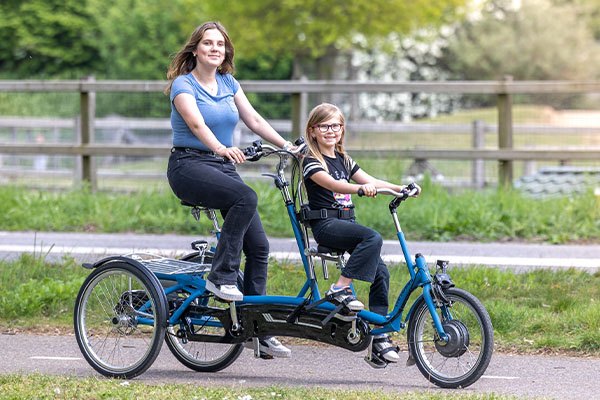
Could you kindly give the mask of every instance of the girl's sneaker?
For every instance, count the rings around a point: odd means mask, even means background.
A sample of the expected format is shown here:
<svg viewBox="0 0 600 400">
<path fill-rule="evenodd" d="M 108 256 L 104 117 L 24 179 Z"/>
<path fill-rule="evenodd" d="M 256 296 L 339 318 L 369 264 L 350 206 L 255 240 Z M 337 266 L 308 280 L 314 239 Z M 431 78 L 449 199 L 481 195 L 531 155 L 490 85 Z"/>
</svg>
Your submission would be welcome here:
<svg viewBox="0 0 600 400">
<path fill-rule="evenodd" d="M 378 357 L 378 358 L 383 359 L 388 362 L 394 363 L 398 362 L 400 358 L 398 352 L 398 348 L 394 346 L 390 338 L 387 334 L 382 334 L 373 337 L 372 348 L 372 353 Z"/>
<path fill-rule="evenodd" d="M 346 301 L 346 306 L 349 310 L 357 312 L 364 309 L 364 304 L 358 300 L 356 298 L 349 286 L 341 287 L 336 287 L 333 283 L 330 288 L 326 293 L 326 295 L 332 295 L 334 300 L 339 303 Z"/>
</svg>

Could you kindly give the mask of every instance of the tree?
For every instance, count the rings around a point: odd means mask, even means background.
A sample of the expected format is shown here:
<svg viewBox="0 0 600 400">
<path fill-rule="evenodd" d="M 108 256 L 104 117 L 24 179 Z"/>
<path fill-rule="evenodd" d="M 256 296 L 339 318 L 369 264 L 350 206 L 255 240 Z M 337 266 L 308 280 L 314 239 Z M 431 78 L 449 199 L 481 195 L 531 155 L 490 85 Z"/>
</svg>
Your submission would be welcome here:
<svg viewBox="0 0 600 400">
<path fill-rule="evenodd" d="M 206 12 L 213 20 L 219 20 L 226 26 L 240 56 L 252 58 L 266 52 L 277 57 L 291 55 L 293 62 L 293 76 L 297 78 L 306 75 L 322 78 L 330 78 L 335 69 L 333 61 L 340 53 L 353 48 L 357 45 L 355 38 L 360 35 L 368 40 L 373 40 L 384 37 L 391 32 L 405 33 L 425 25 L 437 25 L 453 19 L 458 14 L 466 0 L 439 0 L 435 2 L 427 0 L 360 0 L 346 1 L 324 0 L 248 0 L 241 2 L 227 2 L 219 0 L 211 0 L 204 3 Z M 197 24 L 197 18 L 190 14 L 188 18 L 190 25 Z M 181 0 L 190 7 L 198 2 L 194 0 Z"/>
<path fill-rule="evenodd" d="M 491 2 L 489 8 L 484 11 L 481 18 L 467 23 L 457 29 L 455 36 L 451 38 L 443 60 L 456 79 L 498 79 L 510 74 L 517 80 L 572 79 L 594 79 L 599 76 L 597 66 L 600 59 L 600 49 L 589 28 L 578 20 L 577 8 L 570 4 L 554 6 L 547 0 L 527 0 L 520 9 L 512 9 L 503 5 L 502 1 Z"/>
<path fill-rule="evenodd" d="M 30 0 L 18 1 L 10 0 L 0 4 L 0 69 L 5 77 L 21 78 L 40 77 L 73 77 L 94 69 L 98 66 L 99 61 L 95 35 L 96 31 L 92 16 L 88 13 L 86 1 L 70 0 Z"/>
<path fill-rule="evenodd" d="M 99 31 L 99 45 L 100 56 L 103 61 L 102 68 L 98 69 L 100 76 L 112 79 L 165 79 L 167 70 L 170 60 L 170 54 L 175 53 L 182 44 L 177 17 L 178 10 L 177 2 L 165 0 L 116 0 L 108 2 L 101 0 L 89 0 L 90 8 L 95 16 Z"/>
</svg>

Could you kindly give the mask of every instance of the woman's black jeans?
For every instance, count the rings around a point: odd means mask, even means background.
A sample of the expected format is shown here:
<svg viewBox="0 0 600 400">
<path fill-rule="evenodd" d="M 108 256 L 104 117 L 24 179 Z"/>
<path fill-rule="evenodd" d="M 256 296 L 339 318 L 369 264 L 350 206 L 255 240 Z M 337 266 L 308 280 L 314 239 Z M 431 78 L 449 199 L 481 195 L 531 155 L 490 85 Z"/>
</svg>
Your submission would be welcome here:
<svg viewBox="0 0 600 400">
<path fill-rule="evenodd" d="M 203 153 L 190 149 L 178 149 L 172 149 L 168 165 L 167 175 L 170 186 L 177 197 L 189 203 L 220 210 L 224 219 L 220 238 L 217 244 L 213 265 L 208 279 L 216 285 L 235 285 L 243 251 L 246 257 L 243 291 L 245 295 L 266 295 L 266 286 L 269 244 L 257 211 L 257 196 L 253 189 L 245 184 L 237 172 L 233 163 L 211 153 Z"/>
<path fill-rule="evenodd" d="M 387 315 L 389 303 L 388 298 L 390 274 L 380 255 L 383 241 L 379 233 L 372 229 L 361 225 L 352 220 L 345 220 L 334 218 L 327 219 L 311 221 L 313 235 L 317 243 L 330 248 L 348 251 L 351 255 L 341 275 L 348 278 L 361 280 L 371 283 L 369 295 L 369 309 L 377 314 Z"/>
</svg>

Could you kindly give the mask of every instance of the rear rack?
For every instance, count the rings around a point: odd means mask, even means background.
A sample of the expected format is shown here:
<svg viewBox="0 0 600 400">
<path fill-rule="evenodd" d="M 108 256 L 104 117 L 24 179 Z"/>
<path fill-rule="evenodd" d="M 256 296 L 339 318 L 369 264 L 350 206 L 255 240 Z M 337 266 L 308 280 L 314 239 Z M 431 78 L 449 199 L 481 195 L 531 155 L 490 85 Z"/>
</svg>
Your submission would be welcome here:
<svg viewBox="0 0 600 400">
<path fill-rule="evenodd" d="M 203 274 L 211 270 L 211 264 L 202 264 L 159 256 L 147 253 L 132 253 L 124 255 L 124 256 L 140 262 L 142 264 L 152 272 L 156 274 L 157 273 L 168 275 L 181 274 Z"/>
</svg>

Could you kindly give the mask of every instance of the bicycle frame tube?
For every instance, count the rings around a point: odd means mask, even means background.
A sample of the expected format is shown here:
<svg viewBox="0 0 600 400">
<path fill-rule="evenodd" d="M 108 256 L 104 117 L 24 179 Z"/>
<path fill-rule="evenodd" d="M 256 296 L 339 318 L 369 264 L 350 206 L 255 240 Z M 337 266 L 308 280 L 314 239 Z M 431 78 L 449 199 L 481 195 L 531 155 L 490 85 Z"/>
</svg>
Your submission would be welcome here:
<svg viewBox="0 0 600 400">
<path fill-rule="evenodd" d="M 320 300 L 320 295 L 317 283 L 315 277 L 314 277 L 307 257 L 303 250 L 304 248 L 304 241 L 295 212 L 294 206 L 291 202 L 286 205 L 296 242 L 304 269 L 305 270 L 306 280 L 304 285 L 298 294 L 298 297 L 303 297 L 310 288 L 312 292 L 314 300 Z"/>
<path fill-rule="evenodd" d="M 386 318 L 386 322 L 381 324 L 383 328 L 374 329 L 371 333 L 376 334 L 397 331 L 404 327 L 405 323 L 409 318 L 412 312 L 412 307 L 407 316 L 403 324 L 401 321 L 403 312 L 407 302 L 412 292 L 418 287 L 422 287 L 423 291 L 422 295 L 431 315 L 436 330 L 442 339 L 446 340 L 447 336 L 443 328 L 439 317 L 436 311 L 436 307 L 431 295 L 431 277 L 424 257 L 419 253 L 415 258 L 414 265 L 397 215 L 396 208 L 390 206 L 390 210 L 396 229 L 398 238 L 406 263 L 407 268 L 411 278 L 405 285 L 399 295 L 392 311 Z"/>
</svg>

